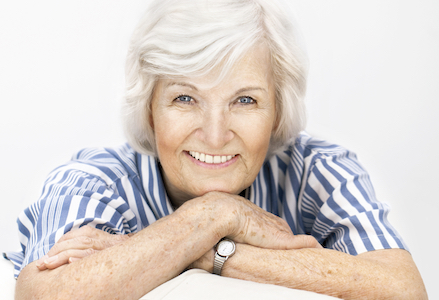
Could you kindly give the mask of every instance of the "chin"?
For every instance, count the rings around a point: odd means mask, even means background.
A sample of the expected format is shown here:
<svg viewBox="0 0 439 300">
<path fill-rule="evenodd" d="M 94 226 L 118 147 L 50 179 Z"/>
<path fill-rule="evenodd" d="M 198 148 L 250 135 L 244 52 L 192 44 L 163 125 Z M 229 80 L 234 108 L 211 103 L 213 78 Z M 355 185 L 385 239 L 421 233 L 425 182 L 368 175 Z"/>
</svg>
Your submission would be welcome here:
<svg viewBox="0 0 439 300">
<path fill-rule="evenodd" d="M 245 188 L 241 189 L 236 188 L 234 189 L 229 186 L 225 185 L 219 185 L 215 184 L 217 185 L 207 187 L 200 190 L 199 191 L 197 194 L 197 195 L 201 196 L 210 192 L 221 192 L 231 194 L 238 194 Z"/>
</svg>

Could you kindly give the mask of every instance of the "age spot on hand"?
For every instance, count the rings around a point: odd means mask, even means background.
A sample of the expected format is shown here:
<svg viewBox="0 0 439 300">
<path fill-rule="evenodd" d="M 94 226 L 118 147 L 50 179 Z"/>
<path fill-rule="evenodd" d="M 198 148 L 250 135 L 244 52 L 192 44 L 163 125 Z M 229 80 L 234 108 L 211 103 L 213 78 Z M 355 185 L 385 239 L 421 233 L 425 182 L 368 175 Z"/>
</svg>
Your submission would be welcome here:
<svg viewBox="0 0 439 300">
<path fill-rule="evenodd" d="M 113 266 L 113 264 L 111 260 L 110 260 L 105 263 L 105 264 L 107 268 L 111 269 Z"/>
</svg>

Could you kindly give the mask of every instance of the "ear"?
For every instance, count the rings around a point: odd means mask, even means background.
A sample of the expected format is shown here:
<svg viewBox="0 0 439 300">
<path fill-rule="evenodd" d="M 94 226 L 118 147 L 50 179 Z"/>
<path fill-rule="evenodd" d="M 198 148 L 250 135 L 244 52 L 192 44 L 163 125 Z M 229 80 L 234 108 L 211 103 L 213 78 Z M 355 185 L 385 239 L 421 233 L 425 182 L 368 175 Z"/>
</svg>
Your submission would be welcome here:
<svg viewBox="0 0 439 300">
<path fill-rule="evenodd" d="M 159 82 L 156 82 L 152 90 L 149 102 L 149 106 L 146 112 L 148 114 L 148 120 L 150 127 L 152 130 L 153 133 L 154 131 L 154 124 L 153 111 L 153 107 L 154 99 L 155 99 L 158 87 Z"/>
<path fill-rule="evenodd" d="M 276 116 L 274 120 L 272 131 L 273 132 L 274 132 L 278 129 L 280 122 L 280 114 L 276 114 Z"/>
<path fill-rule="evenodd" d="M 154 122 L 153 117 L 152 110 L 151 108 L 146 112 L 149 114 L 148 119 L 149 124 L 153 132 L 154 130 Z"/>
<path fill-rule="evenodd" d="M 281 115 L 279 106 L 280 106 L 277 99 L 275 101 L 276 105 L 275 106 L 275 117 L 273 122 L 272 133 L 273 134 L 278 128 L 280 124 Z"/>
</svg>

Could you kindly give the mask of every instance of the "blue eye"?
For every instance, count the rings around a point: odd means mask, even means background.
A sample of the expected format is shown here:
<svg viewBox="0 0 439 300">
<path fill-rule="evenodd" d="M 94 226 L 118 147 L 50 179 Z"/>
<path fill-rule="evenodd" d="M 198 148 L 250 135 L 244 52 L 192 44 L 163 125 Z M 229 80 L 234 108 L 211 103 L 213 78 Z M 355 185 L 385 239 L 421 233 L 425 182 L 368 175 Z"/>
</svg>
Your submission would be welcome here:
<svg viewBox="0 0 439 300">
<path fill-rule="evenodd" d="M 181 95 L 179 96 L 174 100 L 176 100 L 182 102 L 188 103 L 192 101 L 193 99 L 192 97 L 185 95 Z"/>
<path fill-rule="evenodd" d="M 255 100 L 253 98 L 246 96 L 244 97 L 242 97 L 238 99 L 238 102 L 242 104 L 250 104 L 255 103 Z"/>
</svg>

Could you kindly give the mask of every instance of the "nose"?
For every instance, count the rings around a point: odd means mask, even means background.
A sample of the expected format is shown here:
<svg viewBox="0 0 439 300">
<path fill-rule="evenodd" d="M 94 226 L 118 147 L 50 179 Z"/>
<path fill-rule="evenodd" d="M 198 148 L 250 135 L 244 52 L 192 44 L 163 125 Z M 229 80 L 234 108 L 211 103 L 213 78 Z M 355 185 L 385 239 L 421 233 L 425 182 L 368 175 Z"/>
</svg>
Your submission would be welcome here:
<svg viewBox="0 0 439 300">
<path fill-rule="evenodd" d="M 221 149 L 230 142 L 234 138 L 234 134 L 230 127 L 230 119 L 231 117 L 230 112 L 227 108 L 219 107 L 212 107 L 207 111 L 205 111 L 202 117 L 202 123 L 198 131 L 198 136 L 209 148 L 214 149 Z"/>
</svg>

